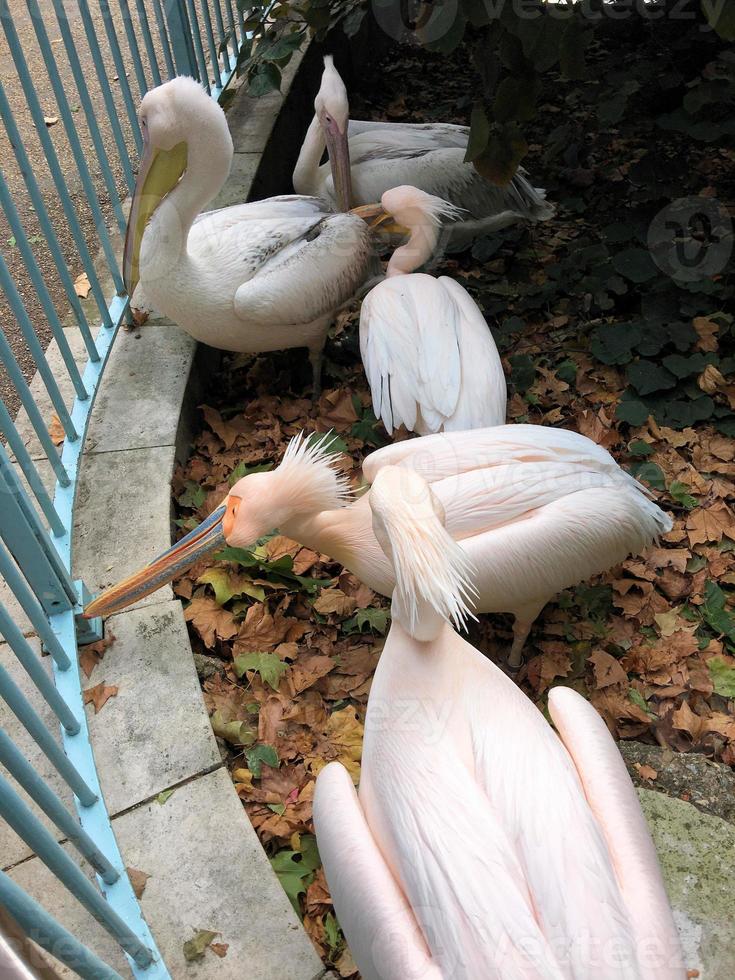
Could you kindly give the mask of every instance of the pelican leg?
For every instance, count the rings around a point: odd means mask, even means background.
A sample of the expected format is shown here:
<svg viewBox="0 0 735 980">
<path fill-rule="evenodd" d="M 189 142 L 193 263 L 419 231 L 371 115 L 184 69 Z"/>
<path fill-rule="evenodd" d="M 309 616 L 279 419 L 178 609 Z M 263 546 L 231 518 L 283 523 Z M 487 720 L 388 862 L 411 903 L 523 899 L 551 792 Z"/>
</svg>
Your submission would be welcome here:
<svg viewBox="0 0 735 980">
<path fill-rule="evenodd" d="M 533 624 L 546 602 L 539 604 L 514 614 L 513 640 L 507 663 L 509 670 L 514 673 L 518 671 L 523 662 L 523 656 L 522 651 Z"/>
<path fill-rule="evenodd" d="M 316 406 L 321 394 L 321 378 L 324 347 L 322 343 L 318 348 L 309 348 L 309 358 L 312 368 L 312 404 Z"/>
</svg>

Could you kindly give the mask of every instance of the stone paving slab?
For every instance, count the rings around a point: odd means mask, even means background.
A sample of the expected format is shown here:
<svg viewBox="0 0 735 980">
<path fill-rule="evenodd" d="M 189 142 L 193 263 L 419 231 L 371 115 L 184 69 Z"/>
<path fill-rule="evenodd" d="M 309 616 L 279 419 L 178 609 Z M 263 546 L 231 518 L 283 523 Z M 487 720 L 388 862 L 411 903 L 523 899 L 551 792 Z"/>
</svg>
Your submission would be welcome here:
<svg viewBox="0 0 735 980">
<path fill-rule="evenodd" d="M 648 789 L 638 789 L 638 794 L 655 843 L 683 945 L 688 970 L 698 970 L 700 980 L 731 980 L 735 975 L 735 926 L 732 921 L 735 904 L 735 828 L 722 818 L 701 812 L 691 804 Z"/>
<path fill-rule="evenodd" d="M 197 343 L 178 327 L 164 324 L 154 325 L 145 324 L 139 331 L 119 330 L 91 417 L 85 450 L 88 455 L 117 451 L 175 445 L 178 419 Z"/>
<path fill-rule="evenodd" d="M 190 649 L 181 603 L 177 601 L 167 601 L 124 612 L 108 620 L 105 630 L 116 638 L 83 686 L 90 687 L 102 682 L 119 688 L 117 696 L 108 700 L 97 716 L 92 705 L 87 706 L 88 722 L 103 794 L 110 814 L 120 813 L 170 787 L 221 765 L 221 759 L 204 704 Z"/>
<path fill-rule="evenodd" d="M 177 788 L 164 805 L 148 803 L 114 820 L 114 827 L 125 863 L 151 875 L 140 904 L 174 980 L 206 980 L 313 980 L 325 971 L 276 877 L 224 769 L 220 769 Z M 189 965 L 184 961 L 182 946 L 199 928 L 221 932 L 219 941 L 230 945 L 223 960 L 208 951 L 202 959 Z"/>
<path fill-rule="evenodd" d="M 175 446 L 170 445 L 131 451 L 113 451 L 85 456 L 81 469 L 78 491 L 73 545 L 75 577 L 83 579 L 92 593 L 97 593 L 156 557 L 171 541 L 171 514 L 170 483 L 175 457 Z M 154 594 L 141 600 L 134 608 L 174 597 L 171 587 L 167 585 Z"/>
</svg>

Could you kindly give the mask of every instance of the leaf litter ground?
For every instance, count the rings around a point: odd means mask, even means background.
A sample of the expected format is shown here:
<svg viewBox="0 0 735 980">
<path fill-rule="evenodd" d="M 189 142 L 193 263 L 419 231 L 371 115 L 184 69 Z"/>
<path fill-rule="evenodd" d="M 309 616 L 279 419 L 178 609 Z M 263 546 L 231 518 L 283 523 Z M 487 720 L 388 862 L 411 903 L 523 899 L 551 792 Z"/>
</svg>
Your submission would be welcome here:
<svg viewBox="0 0 735 980">
<path fill-rule="evenodd" d="M 456 277 L 482 306 L 502 354 L 509 383 L 509 420 L 570 427 L 603 445 L 647 486 L 676 524 L 657 546 L 599 578 L 563 593 L 545 609 L 532 631 L 519 683 L 542 711 L 551 686 L 569 684 L 591 700 L 617 738 L 635 739 L 735 764 L 735 619 L 731 610 L 735 575 L 733 331 L 726 309 L 734 286 L 724 273 L 699 283 L 678 284 L 657 269 L 645 248 L 647 222 L 674 196 L 732 200 L 733 153 L 659 127 L 645 103 L 599 107 L 597 94 L 552 77 L 542 98 L 526 166 L 558 207 L 550 222 L 481 241 L 469 252 L 445 258 L 434 271 Z M 329 760 L 340 760 L 358 781 L 364 716 L 371 679 L 389 623 L 388 604 L 336 563 L 276 533 L 248 551 L 233 549 L 190 570 L 174 587 L 183 600 L 194 651 L 211 658 L 203 690 L 215 732 L 226 751 L 235 787 L 285 889 L 324 960 L 345 978 L 357 975 L 337 923 L 313 838 L 312 803 L 316 775 Z M 356 484 L 363 455 L 388 441 L 372 413 L 359 357 L 356 310 L 341 316 L 327 347 L 324 394 L 313 410 L 308 397 L 308 363 L 299 351 L 254 358 L 228 355 L 210 385 L 201 429 L 189 460 L 175 475 L 173 490 L 181 529 L 190 529 L 212 511 L 239 477 L 277 464 L 290 438 L 300 431 L 335 431 L 340 463 Z M 472 82 L 462 50 L 451 60 L 401 49 L 361 83 L 354 115 L 400 121 L 467 120 Z M 495 661 L 505 657 L 510 639 L 509 619 L 484 616 L 470 638 Z M 603 78 L 626 61 L 641 73 L 650 70 L 638 51 L 591 48 L 592 78 Z M 647 766 L 641 776 L 654 781 L 656 772 Z"/>
</svg>

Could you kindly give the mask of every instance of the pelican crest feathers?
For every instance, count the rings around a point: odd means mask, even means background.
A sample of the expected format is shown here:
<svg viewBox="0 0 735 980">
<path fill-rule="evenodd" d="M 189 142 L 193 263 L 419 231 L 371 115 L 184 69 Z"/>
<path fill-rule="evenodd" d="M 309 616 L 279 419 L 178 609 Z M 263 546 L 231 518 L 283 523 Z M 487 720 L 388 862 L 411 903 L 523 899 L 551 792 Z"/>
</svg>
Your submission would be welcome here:
<svg viewBox="0 0 735 980">
<path fill-rule="evenodd" d="M 407 468 L 390 466 L 380 470 L 370 490 L 370 502 L 376 536 L 383 547 L 389 546 L 396 577 L 396 588 L 401 594 L 409 619 L 409 629 L 416 629 L 419 615 L 418 600 L 425 600 L 444 620 L 463 630 L 469 618 L 475 618 L 471 606 L 477 593 L 472 581 L 475 569 L 467 555 L 448 533 L 444 525 L 443 507 L 425 480 L 414 471 Z"/>
<path fill-rule="evenodd" d="M 286 482 L 292 477 L 295 485 L 294 497 L 299 503 L 299 510 L 324 509 L 337 509 L 352 502 L 353 492 L 346 475 L 335 466 L 339 454 L 330 452 L 330 447 L 338 437 L 331 431 L 318 436 L 307 434 L 302 431 L 290 440 L 278 469 L 279 477 Z M 308 479 L 305 474 L 307 467 L 309 472 Z"/>
</svg>

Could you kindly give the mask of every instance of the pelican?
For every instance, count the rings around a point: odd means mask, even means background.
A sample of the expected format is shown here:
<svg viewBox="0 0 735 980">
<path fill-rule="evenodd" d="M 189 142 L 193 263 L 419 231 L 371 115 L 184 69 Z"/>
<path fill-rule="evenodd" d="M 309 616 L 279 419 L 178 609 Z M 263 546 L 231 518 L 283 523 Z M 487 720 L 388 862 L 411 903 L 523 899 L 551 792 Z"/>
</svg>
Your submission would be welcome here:
<svg viewBox="0 0 735 980">
<path fill-rule="evenodd" d="M 366 457 L 362 475 L 371 485 L 384 465 L 400 465 L 422 474 L 444 508 L 447 529 L 475 566 L 474 612 L 510 612 L 516 617 L 509 666 L 516 670 L 522 661 L 522 649 L 533 622 L 547 602 L 560 591 L 608 569 L 632 553 L 638 553 L 672 527 L 671 519 L 647 497 L 643 487 L 617 465 L 608 452 L 587 438 L 571 431 L 526 424 L 517 424 L 465 431 L 437 433 L 387 446 Z M 290 442 L 280 466 L 269 472 L 251 474 L 236 482 L 222 504 L 196 529 L 139 572 L 103 592 L 85 609 L 88 616 L 112 614 L 157 589 L 206 554 L 227 545 L 246 548 L 276 528 L 289 537 L 340 562 L 376 592 L 390 597 L 395 587 L 394 572 L 373 531 L 369 492 L 350 502 L 344 477 L 334 468 L 334 455 L 328 452 L 331 435 L 306 441 L 301 433 Z"/>
<path fill-rule="evenodd" d="M 330 762 L 317 777 L 313 813 L 318 845 L 337 915 L 363 980 L 657 980 L 685 980 L 681 948 L 655 852 L 635 791 L 613 740 L 596 711 L 572 688 L 556 687 L 549 694 L 549 710 L 561 739 L 515 684 L 452 629 L 470 615 L 473 572 L 471 562 L 444 527 L 446 506 L 417 472 L 385 464 L 376 474 L 369 498 L 374 533 L 393 566 L 392 625 L 373 680 L 368 701 L 358 797 L 344 766 Z"/>
<path fill-rule="evenodd" d="M 448 276 L 437 277 L 414 271 L 428 261 L 437 250 L 442 218 L 456 213 L 457 209 L 443 201 L 411 186 L 388 189 L 382 196 L 380 207 L 355 209 L 365 218 L 375 214 L 379 225 L 385 214 L 409 231 L 409 240 L 394 251 L 386 269 L 386 278 L 371 289 L 363 300 L 360 315 L 360 349 L 376 416 L 381 417 L 388 434 L 401 425 L 420 434 L 494 426 L 505 423 L 507 391 L 502 365 L 491 333 L 480 309 L 464 288 Z"/>
<path fill-rule="evenodd" d="M 146 301 L 201 342 L 226 350 L 253 353 L 306 346 L 314 373 L 314 388 L 318 391 L 322 348 L 334 313 L 354 295 L 360 285 L 379 271 L 370 232 L 364 221 L 352 214 L 334 213 L 324 202 L 309 196 L 286 196 L 200 213 L 222 188 L 230 169 L 234 149 L 223 111 L 193 79 L 179 76 L 145 94 L 139 114 L 144 146 L 125 239 L 123 272 L 130 297 L 140 283 Z M 335 186 L 341 188 L 342 173 L 336 163 Z"/>
<path fill-rule="evenodd" d="M 315 114 L 307 131 L 293 175 L 293 186 L 298 193 L 315 195 L 334 202 L 344 195 L 344 181 L 347 170 L 351 171 L 353 204 L 364 205 L 380 200 L 385 191 L 400 185 L 412 185 L 461 208 L 464 213 L 448 225 L 453 247 L 461 247 L 474 237 L 499 230 L 520 220 L 542 221 L 551 218 L 555 210 L 545 199 L 545 191 L 532 187 L 521 167 L 506 188 L 494 185 L 481 176 L 470 163 L 465 162 L 469 131 L 468 127 L 450 124 L 410 124 L 349 120 L 349 107 L 346 89 L 331 56 L 326 56 L 320 89 L 315 102 Z M 331 162 L 337 160 L 336 178 L 328 164 L 320 164 L 327 145 Z"/>
</svg>

